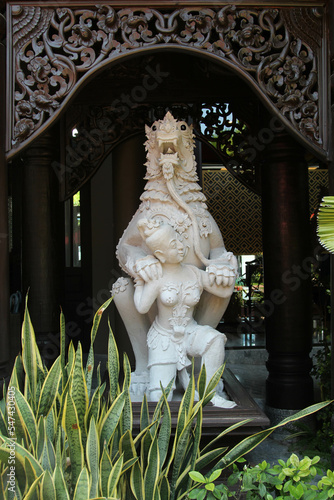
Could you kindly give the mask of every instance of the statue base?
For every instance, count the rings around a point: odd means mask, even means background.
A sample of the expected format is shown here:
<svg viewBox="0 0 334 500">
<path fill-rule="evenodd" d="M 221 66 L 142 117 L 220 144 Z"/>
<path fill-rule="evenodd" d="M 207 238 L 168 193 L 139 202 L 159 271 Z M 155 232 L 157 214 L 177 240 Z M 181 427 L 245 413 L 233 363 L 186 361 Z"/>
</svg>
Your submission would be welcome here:
<svg viewBox="0 0 334 500">
<path fill-rule="evenodd" d="M 223 376 L 224 388 L 231 400 L 235 402 L 237 406 L 228 409 L 216 407 L 209 403 L 203 408 L 202 440 L 205 441 L 215 437 L 225 429 L 245 419 L 252 419 L 251 421 L 241 426 L 224 436 L 223 441 L 225 445 L 232 445 L 241 439 L 257 432 L 270 425 L 270 420 L 251 397 L 229 369 L 225 369 Z M 140 420 L 141 402 L 132 402 L 133 414 L 133 430 L 136 435 L 140 430 Z M 170 401 L 170 405 L 172 420 L 172 433 L 174 433 L 176 428 L 180 401 Z M 157 402 L 148 402 L 150 416 L 152 416 Z"/>
</svg>

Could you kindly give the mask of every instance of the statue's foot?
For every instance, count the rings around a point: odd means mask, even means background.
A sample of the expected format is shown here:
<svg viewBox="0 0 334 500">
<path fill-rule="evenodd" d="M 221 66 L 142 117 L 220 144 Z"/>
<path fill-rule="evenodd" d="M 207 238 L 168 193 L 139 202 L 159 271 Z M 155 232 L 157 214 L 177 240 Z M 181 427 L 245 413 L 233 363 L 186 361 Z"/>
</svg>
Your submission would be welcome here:
<svg viewBox="0 0 334 500">
<path fill-rule="evenodd" d="M 233 408 L 238 405 L 233 401 L 229 400 L 228 400 L 216 394 L 211 400 L 211 402 L 214 406 L 222 408 Z"/>
<path fill-rule="evenodd" d="M 131 373 L 130 394 L 132 401 L 141 401 L 144 395 L 148 388 L 149 380 L 149 374 L 148 370 L 142 371 L 144 372 L 139 372 L 135 371 Z"/>
</svg>

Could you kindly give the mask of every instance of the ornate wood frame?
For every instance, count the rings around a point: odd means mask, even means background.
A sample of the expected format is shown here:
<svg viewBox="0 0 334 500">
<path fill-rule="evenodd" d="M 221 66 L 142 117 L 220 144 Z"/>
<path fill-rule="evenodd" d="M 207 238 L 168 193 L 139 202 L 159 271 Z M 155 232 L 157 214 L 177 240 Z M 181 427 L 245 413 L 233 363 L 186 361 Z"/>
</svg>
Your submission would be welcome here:
<svg viewBox="0 0 334 500">
<path fill-rule="evenodd" d="M 153 50 L 190 50 L 194 53 L 203 54 L 224 64 L 249 83 L 266 105 L 302 143 L 321 159 L 329 159 L 329 93 L 327 3 L 318 1 L 280 2 L 258 2 L 255 8 L 250 1 L 240 1 L 237 5 L 214 1 L 205 2 L 205 7 L 196 1 L 168 2 L 150 2 L 150 8 L 135 0 L 104 5 L 102 1 L 82 2 L 27 2 L 21 1 L 20 5 L 8 2 L 7 13 L 8 61 L 8 103 L 7 158 L 11 158 L 29 144 L 57 118 L 80 87 L 95 73 L 120 58 Z"/>
</svg>

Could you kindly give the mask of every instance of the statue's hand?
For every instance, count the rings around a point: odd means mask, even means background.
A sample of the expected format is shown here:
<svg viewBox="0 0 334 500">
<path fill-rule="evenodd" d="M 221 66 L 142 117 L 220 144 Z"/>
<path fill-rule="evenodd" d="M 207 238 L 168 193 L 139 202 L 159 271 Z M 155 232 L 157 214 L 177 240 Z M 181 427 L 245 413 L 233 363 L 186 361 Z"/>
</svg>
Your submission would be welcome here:
<svg viewBox="0 0 334 500">
<path fill-rule="evenodd" d="M 211 286 L 216 282 L 217 286 L 221 285 L 227 287 L 234 285 L 237 274 L 237 261 L 235 256 L 231 253 L 227 253 L 225 259 L 220 259 L 212 262 L 206 269 L 209 275 L 209 282 Z"/>
<path fill-rule="evenodd" d="M 153 256 L 149 254 L 148 256 L 138 259 L 135 264 L 135 271 L 140 278 L 146 282 L 158 279 L 162 277 L 162 267 L 160 261 Z"/>
</svg>

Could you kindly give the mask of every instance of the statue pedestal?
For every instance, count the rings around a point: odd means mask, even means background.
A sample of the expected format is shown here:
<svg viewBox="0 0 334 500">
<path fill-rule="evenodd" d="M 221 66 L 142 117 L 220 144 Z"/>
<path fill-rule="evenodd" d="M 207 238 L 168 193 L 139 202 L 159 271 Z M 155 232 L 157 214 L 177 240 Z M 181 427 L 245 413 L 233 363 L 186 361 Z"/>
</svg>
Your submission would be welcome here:
<svg viewBox="0 0 334 500">
<path fill-rule="evenodd" d="M 229 369 L 225 369 L 223 376 L 224 384 L 224 389 L 233 401 L 237 403 L 236 408 L 227 409 L 216 407 L 210 403 L 205 406 L 203 412 L 202 437 L 203 444 L 215 437 L 225 429 L 243 420 L 251 418 L 253 420 L 238 428 L 224 436 L 223 441 L 223 445 L 232 445 L 244 438 L 261 430 L 270 425 L 269 419 L 261 409 L 251 397 Z M 133 414 L 133 427 L 134 433 L 139 433 L 140 425 L 140 417 L 141 403 L 132 402 Z M 173 401 L 169 403 L 172 417 L 172 433 L 174 433 L 177 425 L 177 419 L 180 401 Z M 148 402 L 150 414 L 152 417 L 156 404 L 156 402 Z"/>
</svg>

